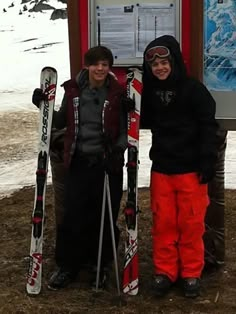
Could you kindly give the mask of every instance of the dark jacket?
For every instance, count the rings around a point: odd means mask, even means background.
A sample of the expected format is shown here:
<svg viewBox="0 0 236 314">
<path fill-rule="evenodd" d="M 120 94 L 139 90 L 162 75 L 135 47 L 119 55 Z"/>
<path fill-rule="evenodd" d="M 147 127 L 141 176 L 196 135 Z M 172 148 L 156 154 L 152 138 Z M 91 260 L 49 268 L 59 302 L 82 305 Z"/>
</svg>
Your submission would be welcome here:
<svg viewBox="0 0 236 314">
<path fill-rule="evenodd" d="M 66 127 L 64 147 L 64 159 L 66 167 L 68 167 L 75 152 L 78 144 L 78 138 L 80 130 L 80 126 L 83 122 L 83 118 L 80 115 L 80 99 L 83 91 L 88 85 L 87 72 L 86 70 L 81 72 L 76 79 L 72 79 L 63 83 L 65 93 L 60 110 L 58 112 L 54 112 L 53 121 L 54 126 L 59 129 Z M 99 120 L 100 128 L 98 131 L 104 144 L 104 152 L 109 142 L 109 147 L 113 148 L 118 146 L 123 152 L 127 146 L 127 128 L 126 123 L 127 119 L 125 110 L 122 106 L 121 100 L 124 95 L 124 90 L 114 78 L 112 75 L 109 75 L 106 82 L 107 90 L 107 97 L 103 105 L 103 109 Z"/>
<path fill-rule="evenodd" d="M 169 77 L 164 81 L 160 81 L 153 75 L 149 64 L 144 61 L 143 87 L 141 113 L 141 128 L 150 128 L 152 133 L 152 144 L 150 152 L 150 159 L 153 161 L 152 166 L 152 170 L 167 174 L 178 174 L 192 172 L 201 172 L 206 169 L 214 167 L 217 156 L 217 139 L 216 134 L 218 125 L 215 119 L 215 102 L 211 95 L 204 85 L 199 81 L 192 78 L 188 77 L 178 42 L 171 36 L 166 35 L 156 39 L 149 44 L 145 50 L 144 54 L 150 48 L 156 46 L 166 46 L 170 49 L 172 71 Z"/>
</svg>

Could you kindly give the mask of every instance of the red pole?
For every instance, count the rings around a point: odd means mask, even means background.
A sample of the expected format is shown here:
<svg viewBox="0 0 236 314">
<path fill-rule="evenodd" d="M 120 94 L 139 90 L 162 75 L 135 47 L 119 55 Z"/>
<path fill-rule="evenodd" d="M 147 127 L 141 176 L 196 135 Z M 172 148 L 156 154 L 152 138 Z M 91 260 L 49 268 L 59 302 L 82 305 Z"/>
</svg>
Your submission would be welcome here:
<svg viewBox="0 0 236 314">
<path fill-rule="evenodd" d="M 200 80 L 204 79 L 203 78 L 203 9 L 204 5 L 203 0 L 190 0 L 190 17 L 191 15 L 190 24 L 191 29 L 190 44 L 190 65 L 191 75 L 192 75 Z"/>
<path fill-rule="evenodd" d="M 190 11 L 190 0 L 182 0 L 182 26 L 181 24 L 182 32 L 181 36 L 182 38 L 182 51 L 184 59 L 185 62 L 189 73 L 190 73 L 190 40 L 191 36 L 190 17 L 191 12 Z"/>
<path fill-rule="evenodd" d="M 81 29 L 79 19 L 80 13 L 79 8 L 79 4 L 80 0 L 68 0 L 67 3 L 68 25 L 69 44 L 70 58 L 70 67 L 71 77 L 75 77 L 76 74 L 81 70 L 82 66 L 81 45 Z"/>
</svg>

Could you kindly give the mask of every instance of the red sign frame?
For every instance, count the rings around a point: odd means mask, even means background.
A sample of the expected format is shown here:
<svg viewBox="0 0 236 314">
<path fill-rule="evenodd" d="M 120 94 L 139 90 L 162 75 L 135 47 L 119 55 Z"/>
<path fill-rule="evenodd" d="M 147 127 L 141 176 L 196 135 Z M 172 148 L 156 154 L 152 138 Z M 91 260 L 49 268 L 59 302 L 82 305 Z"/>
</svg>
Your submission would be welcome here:
<svg viewBox="0 0 236 314">
<path fill-rule="evenodd" d="M 83 57 L 85 53 L 89 47 L 89 24 L 90 26 L 89 17 L 89 7 L 88 0 L 77 0 L 77 4 L 75 0 L 74 0 L 72 1 L 68 1 L 68 20 L 70 19 L 69 24 L 69 38 L 71 43 L 73 42 L 73 48 L 71 44 L 70 44 L 70 50 L 71 50 L 77 45 L 77 49 L 74 49 L 77 51 L 77 55 L 70 51 L 70 57 L 71 71 L 72 77 L 80 70 L 83 65 Z M 191 25 L 190 21 L 191 9 L 190 4 L 191 0 L 182 0 L 181 25 L 181 45 L 184 58 L 185 62 L 188 69 L 190 72 L 190 37 Z M 73 12 L 73 15 L 70 16 L 69 12 Z M 75 36 L 75 34 L 79 34 L 79 36 Z M 78 28 L 75 31 L 74 28 Z M 80 68 L 79 70 L 78 65 Z"/>
</svg>

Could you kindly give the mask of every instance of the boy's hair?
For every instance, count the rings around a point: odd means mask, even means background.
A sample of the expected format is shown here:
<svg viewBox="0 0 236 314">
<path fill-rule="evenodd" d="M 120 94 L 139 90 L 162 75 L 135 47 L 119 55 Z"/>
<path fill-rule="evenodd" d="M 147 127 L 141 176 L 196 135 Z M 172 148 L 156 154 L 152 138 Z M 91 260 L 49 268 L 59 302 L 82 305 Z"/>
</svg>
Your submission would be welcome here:
<svg viewBox="0 0 236 314">
<path fill-rule="evenodd" d="M 99 61 L 103 61 L 105 60 L 109 62 L 109 66 L 112 67 L 114 60 L 111 50 L 104 46 L 96 46 L 91 48 L 85 53 L 84 58 L 85 67 L 86 66 L 88 66 L 96 64 Z"/>
</svg>

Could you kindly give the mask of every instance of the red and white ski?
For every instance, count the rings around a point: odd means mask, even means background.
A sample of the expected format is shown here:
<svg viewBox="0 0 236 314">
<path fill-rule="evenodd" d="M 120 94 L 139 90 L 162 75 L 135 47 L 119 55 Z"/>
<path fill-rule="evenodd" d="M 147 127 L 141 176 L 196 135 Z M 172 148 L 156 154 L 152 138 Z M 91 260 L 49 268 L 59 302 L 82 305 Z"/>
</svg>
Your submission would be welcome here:
<svg viewBox="0 0 236 314">
<path fill-rule="evenodd" d="M 142 72 L 137 68 L 129 68 L 127 75 L 127 96 L 135 100 L 135 106 L 134 110 L 130 111 L 128 115 L 128 147 L 127 170 L 127 199 L 126 206 L 124 211 L 125 215 L 126 227 L 125 252 L 125 257 L 123 275 L 123 292 L 132 295 L 137 295 L 139 286 L 138 269 L 138 204 L 137 200 L 138 192 L 138 174 L 139 152 L 139 127 L 140 117 L 141 101 L 142 79 Z"/>
<path fill-rule="evenodd" d="M 42 266 L 43 231 L 44 227 L 45 209 L 45 199 L 47 175 L 51 133 L 51 129 L 54 106 L 55 101 L 57 78 L 57 71 L 51 67 L 44 67 L 41 72 L 40 81 L 40 86 L 47 98 L 40 103 L 39 126 L 39 141 L 38 156 L 36 176 L 34 206 L 32 216 L 32 226 L 30 250 L 30 262 L 27 280 L 26 289 L 28 294 L 33 295 L 39 294 L 41 290 Z"/>
</svg>

